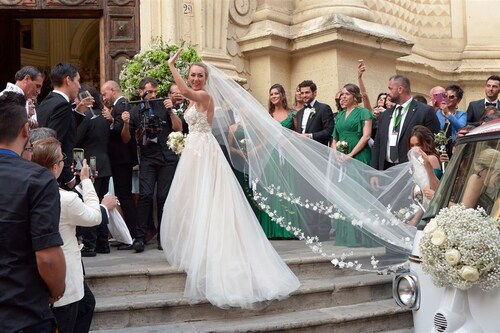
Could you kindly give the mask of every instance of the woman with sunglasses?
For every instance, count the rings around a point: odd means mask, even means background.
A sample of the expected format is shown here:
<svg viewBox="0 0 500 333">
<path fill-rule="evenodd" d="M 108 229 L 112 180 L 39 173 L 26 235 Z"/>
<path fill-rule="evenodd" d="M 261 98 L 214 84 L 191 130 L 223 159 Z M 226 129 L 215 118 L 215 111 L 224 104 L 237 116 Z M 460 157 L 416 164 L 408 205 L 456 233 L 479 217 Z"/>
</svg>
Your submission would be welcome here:
<svg viewBox="0 0 500 333">
<path fill-rule="evenodd" d="M 456 138 L 458 130 L 465 126 L 467 121 L 467 113 L 464 111 L 459 111 L 458 106 L 463 96 L 463 91 L 461 87 L 457 85 L 449 85 L 446 90 L 447 97 L 442 101 L 436 114 L 440 123 L 440 130 L 446 133 L 447 137 L 451 138 L 449 146 L 451 150 L 451 144 Z M 451 151 L 449 153 L 451 157 Z"/>
</svg>

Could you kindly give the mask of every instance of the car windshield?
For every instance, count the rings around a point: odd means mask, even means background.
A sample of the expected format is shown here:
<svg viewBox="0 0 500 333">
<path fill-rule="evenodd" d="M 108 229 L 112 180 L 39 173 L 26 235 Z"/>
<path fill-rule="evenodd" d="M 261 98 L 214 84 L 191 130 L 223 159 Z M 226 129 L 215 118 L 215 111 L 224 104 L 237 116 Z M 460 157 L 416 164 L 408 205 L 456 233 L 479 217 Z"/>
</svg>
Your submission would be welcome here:
<svg viewBox="0 0 500 333">
<path fill-rule="evenodd" d="M 472 142 L 458 145 L 452 160 L 445 170 L 445 174 L 427 210 L 422 219 L 423 223 L 427 222 L 438 213 L 441 208 L 448 207 L 458 204 L 463 204 L 467 207 L 472 208 L 482 207 L 487 213 L 494 217 L 499 217 L 500 213 L 500 201 L 499 197 L 500 185 L 500 140 L 496 137 L 495 139 Z"/>
</svg>

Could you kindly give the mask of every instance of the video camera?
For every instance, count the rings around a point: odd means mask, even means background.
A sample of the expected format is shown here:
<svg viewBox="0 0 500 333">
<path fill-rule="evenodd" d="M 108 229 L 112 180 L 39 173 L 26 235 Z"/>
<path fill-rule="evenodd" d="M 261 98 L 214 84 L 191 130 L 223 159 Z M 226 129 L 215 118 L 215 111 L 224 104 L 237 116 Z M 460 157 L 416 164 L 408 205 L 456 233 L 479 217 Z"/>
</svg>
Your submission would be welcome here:
<svg viewBox="0 0 500 333">
<path fill-rule="evenodd" d="M 154 99 L 135 101 L 130 102 L 128 103 L 132 105 L 137 104 L 139 108 L 139 115 L 141 119 L 141 123 L 140 127 L 144 129 L 146 133 L 151 134 L 156 134 L 162 131 L 162 127 L 168 123 L 164 120 L 163 120 L 158 116 L 153 113 L 153 107 L 154 103 L 158 102 L 162 102 L 166 99 L 162 98 L 158 98 Z"/>
</svg>

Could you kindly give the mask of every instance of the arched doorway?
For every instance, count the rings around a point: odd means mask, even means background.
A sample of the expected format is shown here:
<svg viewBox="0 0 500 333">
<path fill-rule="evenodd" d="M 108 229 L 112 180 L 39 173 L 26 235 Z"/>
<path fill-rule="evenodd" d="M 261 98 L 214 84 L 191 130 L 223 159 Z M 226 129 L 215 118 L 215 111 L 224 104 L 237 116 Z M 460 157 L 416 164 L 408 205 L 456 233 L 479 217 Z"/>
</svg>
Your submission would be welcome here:
<svg viewBox="0 0 500 333">
<path fill-rule="evenodd" d="M 78 66 L 83 81 L 98 85 L 106 80 L 118 80 L 118 76 L 124 61 L 137 53 L 140 47 L 139 20 L 139 0 L 111 0 L 107 1 L 81 0 L 0 0 L 0 30 L 2 34 L 4 47 L 0 48 L 0 58 L 3 62 L 3 69 L 0 73 L 0 89 L 8 82 L 13 82 L 15 72 L 24 65 L 36 66 L 48 73 L 53 66 L 60 62 L 68 62 Z"/>
</svg>

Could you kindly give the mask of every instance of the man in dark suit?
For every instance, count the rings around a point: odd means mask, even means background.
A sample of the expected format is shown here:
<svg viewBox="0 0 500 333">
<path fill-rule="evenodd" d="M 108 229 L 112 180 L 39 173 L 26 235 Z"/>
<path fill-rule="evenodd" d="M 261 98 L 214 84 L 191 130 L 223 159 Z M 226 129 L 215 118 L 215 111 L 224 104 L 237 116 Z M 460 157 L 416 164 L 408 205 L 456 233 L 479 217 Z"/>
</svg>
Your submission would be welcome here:
<svg viewBox="0 0 500 333">
<path fill-rule="evenodd" d="M 7 92 L 0 97 L 0 185 L 2 189 L 0 193 L 0 332 L 56 332 L 56 324 L 49 305 L 62 297 L 65 290 L 66 263 L 61 246 L 63 242 L 59 232 L 60 204 L 59 189 L 52 173 L 47 169 L 24 159 L 20 155 L 31 146 L 28 142 L 29 129 L 24 97 L 14 92 Z"/>
<path fill-rule="evenodd" d="M 91 167 L 92 171 L 98 171 L 93 176 L 95 189 L 100 201 L 103 200 L 104 196 L 108 193 L 110 178 L 112 174 L 108 151 L 108 146 L 110 131 L 108 122 L 101 114 L 103 107 L 101 100 L 101 96 L 95 88 L 89 84 L 83 83 L 80 91 L 89 91 L 94 101 L 91 108 L 86 108 L 85 115 L 86 117 L 78 127 L 77 134 L 76 147 L 84 148 L 84 156 Z M 100 225 L 91 227 L 78 227 L 77 229 L 83 238 L 82 256 L 94 256 L 98 253 L 110 253 L 108 238 L 109 230 L 108 232 L 107 221 L 103 220 Z M 94 170 L 91 164 L 91 157 L 95 157 L 96 165 Z M 93 118 L 93 114 L 100 115 Z"/>
<path fill-rule="evenodd" d="M 493 106 L 498 109 L 500 109 L 500 101 L 498 100 L 498 96 L 500 92 L 500 76 L 496 75 L 492 75 L 487 79 L 485 89 L 485 98 L 483 99 L 470 102 L 467 111 L 467 124 L 470 125 L 476 126 L 480 125 L 481 121 L 481 117 L 488 106 Z"/>
<path fill-rule="evenodd" d="M 124 219 L 132 238 L 135 238 L 137 214 L 136 207 L 132 197 L 132 175 L 133 167 L 138 164 L 136 140 L 135 139 L 130 140 L 130 132 L 128 121 L 125 124 L 123 118 L 124 113 L 128 117 L 128 103 L 123 96 L 120 88 L 117 82 L 113 81 L 106 81 L 101 88 L 101 93 L 103 97 L 104 104 L 112 108 L 112 113 L 104 112 L 103 114 L 110 124 L 110 133 L 108 146 L 109 160 L 110 160 L 115 194 L 118 198 L 124 214 Z M 117 249 L 122 250 L 132 249 L 132 245 L 120 245 Z M 124 134 L 129 137 L 127 142 L 123 141 Z"/>
<path fill-rule="evenodd" d="M 416 125 L 422 125 L 428 128 L 434 133 L 438 133 L 440 128 L 439 121 L 432 107 L 414 100 L 411 96 L 411 92 L 410 81 L 404 76 L 397 75 L 389 78 L 388 94 L 395 106 L 381 113 L 378 123 L 378 128 L 372 149 L 372 155 L 371 166 L 376 169 L 381 170 L 385 170 L 394 165 L 408 161 L 407 153 L 409 149 L 409 139 L 412 128 Z M 376 187 L 378 186 L 377 180 L 374 178 L 371 183 Z"/>
<path fill-rule="evenodd" d="M 297 112 L 297 126 L 296 131 L 307 137 L 325 145 L 331 140 L 334 126 L 334 115 L 330 106 L 326 104 L 316 101 L 317 91 L 317 86 L 312 80 L 305 80 L 298 85 L 304 105 L 302 109 Z M 309 230 L 310 236 L 318 236 L 320 241 L 328 241 L 331 228 L 331 220 L 325 215 L 317 213 L 311 210 L 306 210 L 304 214 Z M 301 182 L 301 180 L 296 181 Z"/>
<path fill-rule="evenodd" d="M 308 137 L 327 146 L 332 136 L 334 124 L 334 116 L 331 108 L 328 104 L 321 103 L 316 100 L 317 90 L 316 84 L 312 80 L 307 80 L 300 83 L 299 87 L 304 104 L 304 108 L 297 112 L 297 122 L 298 126 L 297 131 Z"/>
<path fill-rule="evenodd" d="M 72 105 L 80 88 L 80 76 L 76 67 L 70 64 L 66 64 L 58 63 L 52 70 L 50 78 L 54 89 L 42 102 L 37 109 L 38 122 L 40 127 L 48 127 L 54 129 L 61 144 L 62 151 L 66 156 L 64 163 L 64 168 L 58 180 L 61 186 L 69 189 L 73 188 L 76 182 L 74 174 L 71 170 L 71 166 L 73 162 L 72 152 L 76 142 L 76 134 L 77 124 Z"/>
<path fill-rule="evenodd" d="M 184 113 L 188 106 L 183 96 L 182 96 L 178 87 L 176 84 L 172 84 L 168 91 L 168 98 L 164 99 L 164 104 L 165 108 L 170 109 L 181 119 L 182 125 L 182 132 L 187 135 L 189 131 L 188 125 L 184 118 Z"/>
<path fill-rule="evenodd" d="M 136 130 L 135 136 L 138 141 L 140 149 L 139 198 L 137 209 L 137 223 L 136 236 L 133 246 L 136 252 L 144 251 L 145 238 L 148 231 L 148 222 L 152 221 L 153 197 L 155 186 L 157 191 L 157 208 L 158 230 L 159 230 L 164 206 L 175 172 L 179 157 L 167 146 L 168 135 L 173 131 L 182 131 L 182 123 L 178 116 L 173 113 L 171 109 L 166 109 L 161 101 L 149 101 L 156 99 L 156 95 L 158 84 L 154 78 L 146 77 L 139 84 L 139 94 L 145 102 L 137 105 L 131 112 L 131 130 Z M 162 249 L 158 232 L 157 241 L 158 249 Z"/>
</svg>

